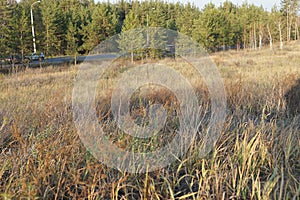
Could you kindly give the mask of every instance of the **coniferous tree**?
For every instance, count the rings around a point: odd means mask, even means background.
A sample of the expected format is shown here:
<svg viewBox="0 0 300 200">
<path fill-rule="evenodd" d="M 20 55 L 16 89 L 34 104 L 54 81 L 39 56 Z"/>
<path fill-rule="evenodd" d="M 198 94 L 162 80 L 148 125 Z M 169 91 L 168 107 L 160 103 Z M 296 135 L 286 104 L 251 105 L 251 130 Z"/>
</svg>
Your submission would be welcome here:
<svg viewBox="0 0 300 200">
<path fill-rule="evenodd" d="M 31 27 L 29 23 L 30 22 L 29 17 L 30 16 L 29 11 L 28 13 L 29 7 L 25 5 L 27 4 L 18 4 L 15 9 L 15 12 L 13 18 L 13 27 L 11 30 L 11 34 L 14 39 L 14 48 L 16 52 L 21 54 L 23 60 L 25 55 L 31 52 L 32 46 L 32 38 Z"/>
<path fill-rule="evenodd" d="M 91 0 L 44 0 L 35 5 L 33 10 L 36 41 L 38 51 L 44 51 L 46 55 L 53 55 L 66 54 L 75 55 L 79 53 L 84 54 L 89 52 L 101 42 L 114 35 L 131 29 L 144 27 L 162 27 L 174 30 L 191 37 L 208 50 L 223 50 L 228 47 L 236 46 L 237 50 L 241 45 L 245 48 L 261 49 L 263 45 L 269 44 L 271 50 L 275 41 L 280 41 L 280 48 L 283 48 L 283 40 L 299 39 L 298 15 L 299 0 L 281 0 L 281 11 L 266 12 L 262 7 L 243 3 L 240 7 L 227 0 L 218 7 L 211 3 L 207 4 L 202 11 L 192 4 L 170 3 L 162 1 L 133 1 L 129 2 L 122 0 L 116 4 L 104 3 L 95 3 Z M 32 51 L 32 38 L 30 24 L 30 6 L 34 2 L 26 0 L 22 0 L 18 3 L 8 4 L 6 0 L 0 0 L 0 15 L 2 19 L 0 23 L 0 48 L 2 57 L 16 53 L 24 55 Z M 159 57 L 166 46 L 174 44 L 174 40 L 162 41 L 166 36 L 164 32 L 152 29 L 147 32 L 143 31 L 137 37 L 131 39 L 139 44 L 144 40 L 147 51 L 143 51 L 143 56 L 154 58 Z M 184 44 L 183 38 L 177 40 L 177 44 Z M 130 37 L 123 35 L 122 39 L 128 41 Z"/>
<path fill-rule="evenodd" d="M 12 40 L 10 33 L 10 27 L 12 23 L 13 17 L 13 5 L 7 3 L 7 0 L 0 0 L 0 19 L 1 17 L 0 26 L 0 57 L 4 57 L 8 56 L 11 52 L 12 50 L 11 46 Z"/>
<path fill-rule="evenodd" d="M 78 46 L 77 31 L 77 27 L 76 23 L 74 23 L 71 19 L 68 24 L 67 35 L 66 34 L 67 48 L 66 53 L 69 55 L 74 55 L 74 60 L 75 66 L 77 63 L 77 56 Z"/>
<path fill-rule="evenodd" d="M 130 11 L 128 15 L 127 15 L 122 29 L 122 33 L 121 33 L 118 41 L 119 47 L 119 48 L 124 54 L 129 53 L 130 53 L 131 57 L 131 62 L 134 62 L 134 54 L 137 53 L 142 53 L 139 51 L 143 50 L 140 48 L 146 45 L 145 38 L 145 33 L 142 28 L 142 26 L 138 17 L 135 13 L 134 11 Z"/>
<path fill-rule="evenodd" d="M 101 42 L 117 33 L 117 28 L 119 21 L 117 14 L 116 8 L 112 6 L 109 4 L 98 4 L 93 8 L 91 17 L 91 21 L 89 21 L 87 25 L 83 27 L 84 33 L 84 43 L 82 47 L 85 50 L 89 52 Z"/>
<path fill-rule="evenodd" d="M 40 10 L 41 9 L 42 20 L 44 27 L 44 42 L 43 40 L 45 53 L 47 55 L 57 55 L 62 53 L 62 42 L 64 39 L 63 33 L 66 26 L 64 23 L 62 9 L 59 8 L 58 1 L 54 0 L 45 0 L 41 2 Z"/>
<path fill-rule="evenodd" d="M 177 9 L 178 14 L 176 20 L 176 22 L 177 30 L 181 33 L 189 36 L 192 37 L 193 30 L 195 21 L 196 20 L 199 18 L 200 13 L 198 9 L 194 6 L 189 3 L 187 5 L 178 10 Z M 176 5 L 179 6 L 179 5 L 180 4 Z"/>
<path fill-rule="evenodd" d="M 146 41 L 145 52 L 143 56 L 147 57 L 154 59 L 159 57 L 162 56 L 162 53 L 165 48 L 167 43 L 166 38 L 167 38 L 165 29 L 161 29 L 166 27 L 167 26 L 166 21 L 166 11 L 164 8 L 164 3 L 160 2 L 143 2 L 142 4 L 143 9 L 139 10 L 141 21 L 143 26 L 147 28 L 146 33 L 145 31 L 146 37 Z"/>
<path fill-rule="evenodd" d="M 218 44 L 218 39 L 220 36 L 220 24 L 222 19 L 219 18 L 221 17 L 220 12 L 213 3 L 210 3 L 205 6 L 200 16 L 195 23 L 194 36 L 193 36 L 196 40 L 198 42 L 205 48 L 208 50 L 215 50 Z"/>
<path fill-rule="evenodd" d="M 177 30 L 176 23 L 176 17 L 177 15 L 175 9 L 175 5 L 173 3 L 169 3 L 168 5 L 167 3 L 165 10 L 166 8 L 166 28 L 169 29 L 173 30 Z"/>
<path fill-rule="evenodd" d="M 238 17 L 239 13 L 238 7 L 233 4 L 232 2 L 226 0 L 220 8 L 224 15 L 223 30 L 224 30 L 223 37 L 224 37 L 223 42 L 223 47 L 224 49 L 224 44 L 228 46 L 232 46 L 236 45 L 237 50 L 239 50 L 242 39 L 242 25 L 239 16 Z"/>
</svg>

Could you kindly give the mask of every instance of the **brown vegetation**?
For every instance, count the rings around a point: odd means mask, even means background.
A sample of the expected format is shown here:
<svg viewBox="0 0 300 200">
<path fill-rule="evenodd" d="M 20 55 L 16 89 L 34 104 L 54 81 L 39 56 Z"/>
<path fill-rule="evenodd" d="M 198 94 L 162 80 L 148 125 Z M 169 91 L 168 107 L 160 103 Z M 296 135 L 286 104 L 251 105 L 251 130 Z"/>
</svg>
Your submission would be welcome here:
<svg viewBox="0 0 300 200">
<path fill-rule="evenodd" d="M 107 167 L 99 162 L 85 149 L 78 136 L 72 117 L 72 89 L 77 70 L 73 68 L 62 70 L 50 67 L 42 69 L 29 69 L 24 72 L 0 76 L 0 87 L 0 196 L 4 199 L 37 198 L 56 199 L 216 199 L 299 199 L 300 189 L 300 137 L 299 133 L 300 125 L 298 113 L 299 102 L 294 99 L 299 93 L 300 67 L 300 49 L 295 45 L 294 51 L 281 51 L 271 52 L 267 50 L 248 52 L 228 52 L 211 55 L 217 62 L 225 84 L 228 102 L 228 115 L 218 142 L 212 153 L 203 159 L 198 157 L 199 141 L 195 142 L 186 155 L 165 168 L 144 174 L 128 174 Z M 127 137 L 112 137 L 112 141 L 122 147 L 134 146 L 134 140 Z M 171 105 L 165 97 L 165 92 L 157 90 L 154 96 L 149 96 L 148 100 L 155 97 L 167 106 Z M 106 104 L 97 105 L 98 110 L 110 113 L 108 99 Z M 135 107 L 136 116 L 143 115 L 137 112 L 145 107 L 145 99 Z M 105 80 L 99 85 L 110 92 L 109 84 L 115 80 Z M 205 94 L 206 87 L 193 80 L 200 93 Z M 159 138 L 148 143 L 152 145 L 163 141 Z M 110 124 L 107 122 L 107 127 L 113 136 L 115 129 L 109 129 Z M 100 120 L 108 121 L 107 115 Z M 171 121 L 176 125 L 177 121 Z"/>
</svg>

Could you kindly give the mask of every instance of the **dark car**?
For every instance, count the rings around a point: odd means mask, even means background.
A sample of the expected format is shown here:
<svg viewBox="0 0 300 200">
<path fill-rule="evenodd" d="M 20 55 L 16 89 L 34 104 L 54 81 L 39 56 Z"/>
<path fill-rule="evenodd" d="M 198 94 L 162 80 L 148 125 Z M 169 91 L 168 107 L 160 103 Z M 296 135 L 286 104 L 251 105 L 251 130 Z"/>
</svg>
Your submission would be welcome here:
<svg viewBox="0 0 300 200">
<path fill-rule="evenodd" d="M 13 55 L 9 56 L 6 60 L 9 64 L 14 64 L 12 63 L 17 64 L 22 63 L 22 59 L 21 56 L 17 55 Z"/>
</svg>

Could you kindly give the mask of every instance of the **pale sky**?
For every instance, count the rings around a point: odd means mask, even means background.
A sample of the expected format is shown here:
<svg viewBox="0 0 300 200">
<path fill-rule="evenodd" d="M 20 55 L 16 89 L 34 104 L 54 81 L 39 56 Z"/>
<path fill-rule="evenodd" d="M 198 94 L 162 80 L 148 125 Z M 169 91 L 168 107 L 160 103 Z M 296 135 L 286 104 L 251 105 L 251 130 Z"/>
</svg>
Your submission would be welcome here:
<svg viewBox="0 0 300 200">
<path fill-rule="evenodd" d="M 241 5 L 244 2 L 248 2 L 250 4 L 255 4 L 257 6 L 261 6 L 261 5 L 268 10 L 272 10 L 270 9 L 276 4 L 279 8 L 280 4 L 280 0 L 250 0 L 246 1 L 242 0 L 229 0 L 232 2 L 237 5 Z M 202 7 L 203 9 L 204 5 L 210 2 L 214 3 L 215 5 L 219 6 L 221 2 L 225 2 L 227 0 L 190 0 L 190 2 L 192 2 L 201 9 Z M 181 2 L 188 2 L 188 0 L 181 0 Z"/>
<path fill-rule="evenodd" d="M 237 5 L 240 5 L 244 2 L 248 2 L 250 4 L 255 4 L 257 6 L 261 6 L 261 5 L 268 10 L 272 10 L 270 9 L 276 4 L 278 6 L 280 6 L 280 0 L 250 0 L 246 1 L 240 0 L 229 0 L 232 2 Z M 219 6 L 221 2 L 225 2 L 225 0 L 192 0 L 189 2 L 192 2 L 200 8 L 203 8 L 205 4 L 209 3 L 210 2 L 214 3 L 215 5 Z M 188 0 L 180 0 L 183 2 L 188 2 Z"/>
<path fill-rule="evenodd" d="M 185 3 L 189 2 L 192 3 L 201 9 L 207 4 L 210 2 L 214 3 L 217 6 L 219 6 L 221 2 L 227 1 L 225 0 L 166 0 L 164 1 L 171 2 L 176 2 L 181 1 L 179 2 Z M 279 8 L 280 4 L 280 0 L 248 0 L 246 1 L 250 4 L 254 4 L 257 6 L 264 5 L 262 6 L 268 10 L 272 10 L 270 9 L 276 4 Z M 229 0 L 232 2 L 237 5 L 241 5 L 246 0 Z M 107 2 L 108 0 L 99 0 L 95 0 L 95 2 Z M 109 1 L 109 2 L 114 3 L 118 1 L 119 0 L 109 0 Z"/>
</svg>

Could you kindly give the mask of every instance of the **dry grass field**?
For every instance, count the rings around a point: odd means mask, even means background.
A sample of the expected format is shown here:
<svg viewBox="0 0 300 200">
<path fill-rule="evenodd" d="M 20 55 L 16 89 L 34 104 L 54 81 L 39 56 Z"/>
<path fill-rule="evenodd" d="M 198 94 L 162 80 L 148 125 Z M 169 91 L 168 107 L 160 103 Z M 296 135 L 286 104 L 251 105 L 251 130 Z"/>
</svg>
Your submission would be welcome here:
<svg viewBox="0 0 300 200">
<path fill-rule="evenodd" d="M 258 51 L 233 51 L 217 53 L 210 55 L 217 65 L 224 80 L 227 96 L 227 117 L 219 139 L 213 151 L 204 158 L 198 158 L 198 150 L 200 141 L 196 141 L 184 157 L 164 168 L 143 174 L 129 174 L 107 167 L 95 159 L 82 144 L 72 119 L 72 92 L 77 70 L 74 66 L 67 68 L 48 67 L 41 69 L 29 69 L 25 71 L 0 76 L 0 199 L 7 199 L 281 199 L 300 199 L 300 43 L 294 43 L 283 51 L 265 49 Z M 123 148 L 134 147 L 135 140 L 121 135 L 110 137 L 116 144 Z M 163 102 L 171 101 L 173 96 L 157 90 L 151 98 L 159 98 Z M 103 80 L 99 87 L 109 93 L 112 80 Z M 146 147 L 152 149 L 159 143 L 164 142 L 163 138 L 155 138 Z M 202 94 L 207 94 L 207 88 L 195 80 L 194 85 Z M 104 110 L 109 113 L 109 101 L 98 106 L 99 110 Z M 143 102 L 135 111 L 143 110 Z M 180 70 L 180 62 L 173 66 Z M 183 70 L 186 75 L 192 77 L 191 73 Z M 175 128 L 177 120 L 172 121 Z M 204 104 L 210 101 L 203 99 Z M 164 60 L 160 62 L 172 62 Z"/>
</svg>

